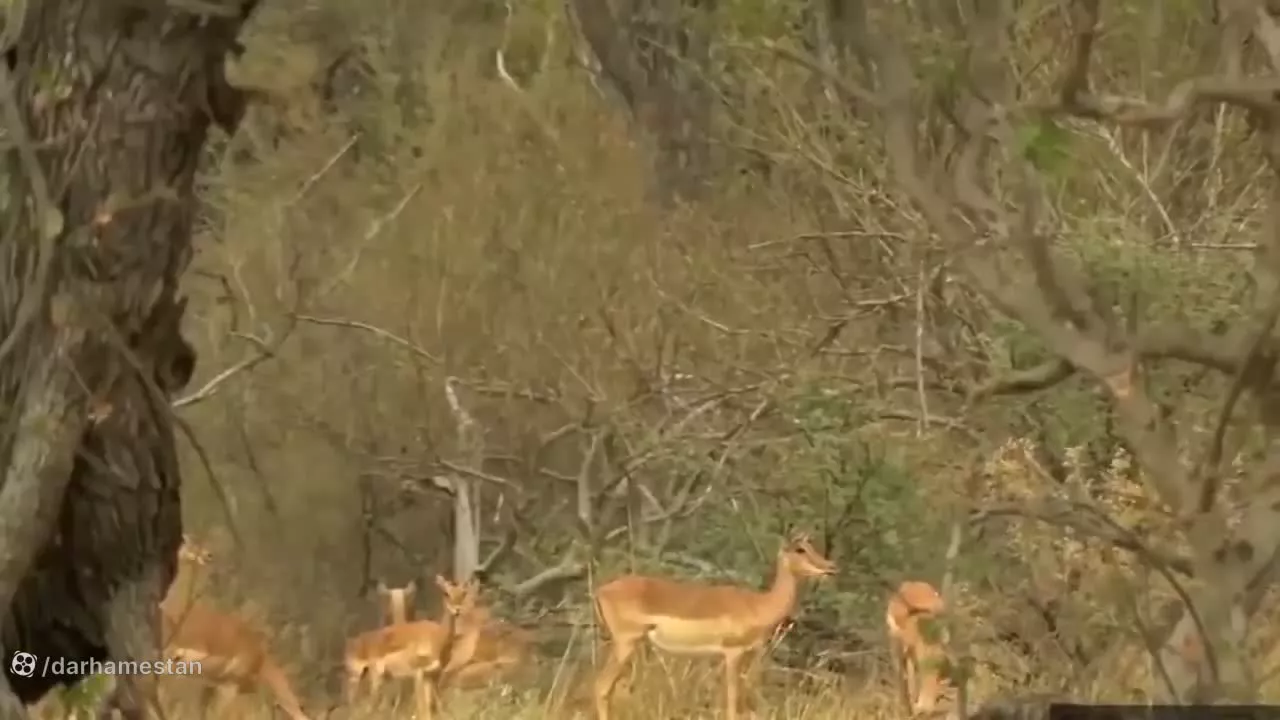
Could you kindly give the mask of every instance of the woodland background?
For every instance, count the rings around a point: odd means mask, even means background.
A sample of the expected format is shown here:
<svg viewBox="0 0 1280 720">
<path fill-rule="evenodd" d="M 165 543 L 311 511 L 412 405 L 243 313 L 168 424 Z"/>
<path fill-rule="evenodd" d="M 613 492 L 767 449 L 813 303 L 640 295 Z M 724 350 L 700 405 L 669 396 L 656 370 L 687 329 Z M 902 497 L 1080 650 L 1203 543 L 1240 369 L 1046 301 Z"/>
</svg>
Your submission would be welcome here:
<svg viewBox="0 0 1280 720">
<path fill-rule="evenodd" d="M 569 695 L 591 665 L 590 584 L 626 570 L 759 584 L 785 531 L 807 528 L 842 573 L 807 590 L 794 628 L 773 653 L 756 709 L 770 717 L 893 716 L 882 612 L 889 586 L 907 578 L 947 585 L 953 650 L 970 660 L 972 699 L 1034 689 L 1087 700 L 1136 701 L 1158 695 L 1145 650 L 1178 616 L 1171 582 L 1200 552 L 1152 478 L 1114 400 L 1127 398 L 1053 336 L 997 302 L 966 270 L 965 252 L 905 188 L 885 133 L 886 62 L 866 49 L 887 36 L 911 57 L 920 149 L 937 162 L 921 175 L 943 183 L 964 152 L 965 98 L 991 90 L 977 71 L 994 42 L 1011 99 L 1056 102 L 1089 4 L 1038 0 L 991 3 L 1009 15 L 998 39 L 971 3 L 928 1 L 631 0 L 605 3 L 272 0 L 254 15 L 232 78 L 258 96 L 240 133 L 215 143 L 207 160 L 187 327 L 201 361 L 180 411 L 201 446 L 184 448 L 186 526 L 218 552 L 212 588 L 219 602 L 270 627 L 310 708 L 333 704 L 343 640 L 378 621 L 370 588 L 482 566 L 501 616 L 546 628 L 553 644 L 535 686 L 454 701 L 454 712 L 539 717 L 553 685 Z M 1040 227 L 1096 304 L 1118 318 L 1108 348 L 1176 322 L 1222 345 L 1253 308 L 1275 182 L 1262 146 L 1268 132 L 1232 106 L 1200 105 L 1168 123 L 1136 126 L 1078 116 L 1013 117 L 992 152 L 1034 172 Z M 1104 2 L 1089 78 L 1096 92 L 1161 101 L 1186 78 L 1221 71 L 1231 42 L 1246 69 L 1266 66 L 1263 42 L 1232 36 L 1226 13 L 1201 1 Z M 1268 446 L 1231 395 L 1258 402 L 1232 371 L 1140 351 L 1145 392 L 1180 429 L 1171 457 L 1192 467 L 1220 425 L 1245 438 L 1218 448 L 1228 517 L 1249 508 L 1248 472 Z M 649 657 L 647 717 L 685 716 L 719 702 L 717 667 Z M 1254 685 L 1273 697 L 1273 603 L 1263 600 L 1245 655 Z M 1009 287 L 1041 277 L 1029 263 L 999 266 Z M 997 221 L 958 213 L 991 244 Z M 991 193 L 1005 213 L 1027 204 L 1012 190 Z M 983 182 L 1011 188 L 1007 169 Z M 430 593 L 417 612 L 436 613 Z"/>
</svg>

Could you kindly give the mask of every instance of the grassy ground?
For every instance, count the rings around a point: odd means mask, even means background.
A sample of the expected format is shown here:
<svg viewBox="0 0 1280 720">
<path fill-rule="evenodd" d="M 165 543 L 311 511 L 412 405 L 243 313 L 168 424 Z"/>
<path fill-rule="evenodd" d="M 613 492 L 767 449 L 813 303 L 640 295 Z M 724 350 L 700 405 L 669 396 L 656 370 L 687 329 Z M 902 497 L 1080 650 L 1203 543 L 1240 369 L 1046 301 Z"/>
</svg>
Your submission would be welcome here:
<svg viewBox="0 0 1280 720">
<path fill-rule="evenodd" d="M 893 697 L 887 683 L 874 680 L 853 685 L 834 678 L 817 678 L 773 669 L 763 674 L 766 680 L 743 693 L 758 718 L 816 719 L 860 717 L 885 718 L 900 716 L 893 706 Z M 621 685 L 613 703 L 618 720 L 722 717 L 723 677 L 715 663 L 659 659 L 651 659 L 633 673 L 633 683 Z M 442 717 L 479 720 L 592 717 L 589 699 L 589 675 L 580 669 L 563 668 L 558 678 L 550 678 L 538 688 L 501 686 L 470 690 L 450 690 L 445 693 Z M 388 688 L 377 701 L 365 699 L 348 708 L 333 708 L 331 718 L 408 718 L 414 716 L 411 695 L 407 687 Z M 245 696 L 233 709 L 234 715 L 246 717 L 270 717 L 265 699 Z M 189 688 L 177 691 L 186 695 L 172 705 L 184 717 L 197 706 L 196 693 Z M 325 717 L 326 705 L 314 701 L 306 707 L 313 717 Z"/>
<path fill-rule="evenodd" d="M 851 676 L 794 670 L 766 662 L 757 673 L 748 672 L 742 679 L 746 717 L 788 719 L 905 718 L 896 699 L 896 685 L 889 673 L 888 657 L 872 652 L 861 658 Z M 476 689 L 447 689 L 440 717 L 479 720 L 593 717 L 590 705 L 591 659 L 575 661 L 542 657 L 511 683 Z M 674 658 L 645 649 L 619 686 L 613 705 L 617 720 L 655 720 L 723 717 L 723 677 L 718 661 Z M 363 697 L 349 707 L 337 701 L 339 682 L 335 672 L 324 682 L 290 669 L 300 692 L 306 679 L 314 682 L 302 701 L 310 717 L 342 719 L 407 718 L 415 716 L 409 684 L 389 682 L 377 698 Z M 1101 682 L 1085 683 L 1069 694 L 1077 701 L 1140 702 L 1146 699 L 1125 689 L 1147 684 L 1145 664 L 1127 655 L 1113 659 Z M 163 704 L 170 718 L 200 717 L 211 696 L 202 680 L 172 677 L 162 683 Z M 969 710 L 989 699 L 1013 695 L 1008 682 L 978 668 L 969 684 Z M 271 708 L 266 693 L 249 693 L 224 706 L 224 717 L 264 718 L 284 716 Z M 67 708 L 50 699 L 36 713 L 43 720 L 66 717 Z M 950 687 L 938 710 L 953 717 L 955 693 Z M 1041 688 L 1052 679 L 1041 677 L 1030 684 Z"/>
</svg>

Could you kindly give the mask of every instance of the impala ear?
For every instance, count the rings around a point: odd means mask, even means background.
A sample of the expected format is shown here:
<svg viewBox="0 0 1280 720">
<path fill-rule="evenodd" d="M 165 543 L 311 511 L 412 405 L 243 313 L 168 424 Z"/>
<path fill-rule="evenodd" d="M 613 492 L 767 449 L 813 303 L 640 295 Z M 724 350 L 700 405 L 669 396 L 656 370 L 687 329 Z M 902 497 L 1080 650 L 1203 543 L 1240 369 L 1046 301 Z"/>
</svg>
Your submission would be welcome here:
<svg viewBox="0 0 1280 720">
<path fill-rule="evenodd" d="M 447 591 L 452 588 L 452 584 L 443 576 L 438 573 L 435 577 L 435 582 L 438 587 L 442 590 Z"/>
<path fill-rule="evenodd" d="M 390 592 L 384 581 L 379 580 L 376 585 L 376 592 L 380 595 L 386 595 Z"/>
<path fill-rule="evenodd" d="M 411 580 L 403 589 L 406 595 L 411 595 L 416 593 L 417 588 L 415 580 Z"/>
</svg>

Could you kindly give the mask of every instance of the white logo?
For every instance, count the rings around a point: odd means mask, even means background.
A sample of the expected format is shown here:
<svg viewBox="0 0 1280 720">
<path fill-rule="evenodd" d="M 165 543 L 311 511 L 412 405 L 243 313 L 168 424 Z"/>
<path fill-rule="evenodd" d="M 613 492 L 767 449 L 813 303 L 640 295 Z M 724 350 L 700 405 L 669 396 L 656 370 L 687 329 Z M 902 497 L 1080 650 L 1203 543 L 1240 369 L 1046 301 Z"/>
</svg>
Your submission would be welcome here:
<svg viewBox="0 0 1280 720">
<path fill-rule="evenodd" d="M 10 669 L 13 674 L 23 677 L 30 677 L 34 676 L 37 659 L 35 655 L 22 651 L 18 651 L 13 654 L 10 665 Z"/>
</svg>

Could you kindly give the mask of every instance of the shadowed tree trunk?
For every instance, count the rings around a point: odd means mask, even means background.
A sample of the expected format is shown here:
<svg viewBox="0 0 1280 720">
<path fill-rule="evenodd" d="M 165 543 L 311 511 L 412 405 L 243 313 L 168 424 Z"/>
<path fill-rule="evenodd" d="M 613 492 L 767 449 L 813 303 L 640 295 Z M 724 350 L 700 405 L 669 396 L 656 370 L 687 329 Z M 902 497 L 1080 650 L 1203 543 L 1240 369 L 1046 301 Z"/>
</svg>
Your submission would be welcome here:
<svg viewBox="0 0 1280 720">
<path fill-rule="evenodd" d="M 602 74 L 626 104 L 638 128 L 652 137 L 655 147 L 655 173 L 660 201 L 696 200 L 703 196 L 710 171 L 711 75 L 711 52 L 717 0 L 622 0 L 614 9 L 607 0 L 570 0 L 583 35 L 599 62 Z"/>
<path fill-rule="evenodd" d="M 11 198 L 0 237 L 0 608 L 6 609 L 2 635 L 5 675 L 0 685 L 0 718 L 24 717 L 20 703 L 32 704 L 57 684 L 77 681 L 77 677 L 23 677 L 14 673 L 8 658 L 17 651 L 70 660 L 150 660 L 159 655 L 158 603 L 172 580 L 181 536 L 180 485 L 169 396 L 188 382 L 196 355 L 178 332 L 185 303 L 176 296 L 178 278 L 190 260 L 195 172 L 212 121 L 232 131 L 243 113 L 243 99 L 223 78 L 223 60 L 257 0 L 226 0 L 199 4 L 203 16 L 157 0 L 28 0 L 23 16 L 10 18 L 0 97 L 14 151 L 7 159 Z M 112 703 L 128 718 L 141 718 L 148 689 L 136 678 L 119 682 Z"/>
</svg>

